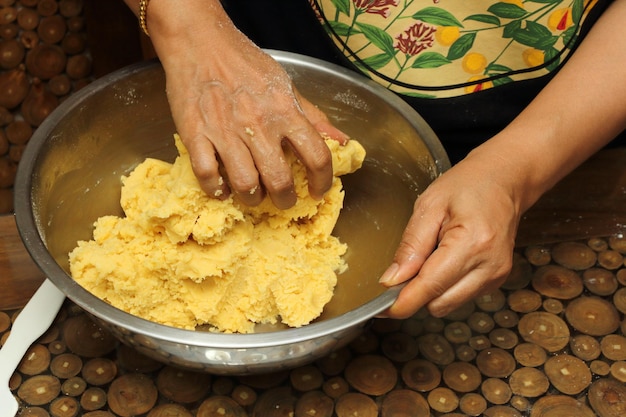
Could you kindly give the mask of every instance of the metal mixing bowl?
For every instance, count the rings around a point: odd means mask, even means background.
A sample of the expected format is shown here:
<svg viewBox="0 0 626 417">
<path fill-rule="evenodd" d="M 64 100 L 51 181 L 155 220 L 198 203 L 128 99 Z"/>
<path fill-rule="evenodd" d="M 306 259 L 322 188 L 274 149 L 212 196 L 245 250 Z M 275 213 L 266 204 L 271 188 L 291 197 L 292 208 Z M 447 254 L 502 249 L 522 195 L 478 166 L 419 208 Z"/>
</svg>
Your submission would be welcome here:
<svg viewBox="0 0 626 417">
<path fill-rule="evenodd" d="M 390 306 L 398 294 L 399 288 L 386 290 L 378 284 L 378 278 L 390 263 L 417 196 L 431 181 L 449 167 L 449 160 L 439 141 L 424 120 L 399 98 L 384 88 L 352 71 L 315 59 L 283 52 L 269 51 L 288 71 L 300 92 L 324 111 L 336 125 L 364 145 L 368 153 L 363 168 L 356 173 L 343 177 L 347 200 L 334 233 L 350 247 L 347 255 L 348 271 L 339 277 L 335 295 L 316 322 L 300 328 L 273 329 L 252 334 L 223 334 L 178 329 L 143 320 L 109 305 L 82 288 L 69 275 L 68 254 L 80 240 L 91 240 L 94 221 L 102 215 L 120 214 L 120 178 L 149 156 L 172 161 L 176 155 L 172 137 L 175 131 L 166 97 L 164 74 L 158 61 L 145 62 L 122 69 L 95 81 L 63 102 L 34 133 L 21 160 L 15 183 L 15 209 L 18 228 L 27 249 L 44 274 L 75 303 L 121 340 L 149 356 L 170 364 L 221 374 L 249 374 L 287 369 L 308 363 L 348 343 L 359 334 L 370 319 Z"/>
</svg>

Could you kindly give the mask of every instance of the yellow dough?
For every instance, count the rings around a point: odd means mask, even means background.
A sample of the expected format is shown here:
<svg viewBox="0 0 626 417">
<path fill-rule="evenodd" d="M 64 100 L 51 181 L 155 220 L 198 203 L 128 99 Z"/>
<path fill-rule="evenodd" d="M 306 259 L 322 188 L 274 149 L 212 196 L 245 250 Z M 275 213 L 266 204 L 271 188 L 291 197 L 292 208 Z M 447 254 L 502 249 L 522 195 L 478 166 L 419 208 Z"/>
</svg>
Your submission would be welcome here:
<svg viewBox="0 0 626 417">
<path fill-rule="evenodd" d="M 254 332 L 255 323 L 282 323 L 294 327 L 304 326 L 320 315 L 325 305 L 332 297 L 338 274 L 348 268 L 342 258 L 348 247 L 331 234 L 343 204 L 344 192 L 339 177 L 360 168 L 365 156 L 364 148 L 354 139 L 342 147 L 334 140 L 326 140 L 333 156 L 334 177 L 332 188 L 320 202 L 312 199 L 308 193 L 305 169 L 291 152 L 287 157 L 294 173 L 298 201 L 292 208 L 278 211 L 267 197 L 258 207 L 247 207 L 232 197 L 224 201 L 210 198 L 202 191 L 192 170 L 188 153 L 176 134 L 175 140 L 179 155 L 173 164 L 153 159 L 146 159 L 127 177 L 122 178 L 121 204 L 126 217 L 104 216 L 96 221 L 92 240 L 79 242 L 69 256 L 71 276 L 82 286 L 110 304 L 134 315 L 170 326 L 193 329 L 205 324 L 218 331 L 247 333 Z"/>
</svg>

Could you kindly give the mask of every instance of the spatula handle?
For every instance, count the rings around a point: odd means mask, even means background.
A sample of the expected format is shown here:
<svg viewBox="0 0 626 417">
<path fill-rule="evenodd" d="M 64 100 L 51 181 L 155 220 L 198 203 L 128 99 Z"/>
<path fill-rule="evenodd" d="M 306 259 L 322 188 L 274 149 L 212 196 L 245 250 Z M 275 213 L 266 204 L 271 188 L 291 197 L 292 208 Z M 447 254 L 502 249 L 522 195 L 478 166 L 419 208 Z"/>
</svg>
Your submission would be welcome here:
<svg viewBox="0 0 626 417">
<path fill-rule="evenodd" d="M 0 350 L 0 384 L 7 383 L 28 349 L 50 326 L 57 314 L 65 298 L 64 294 L 53 284 L 50 280 L 46 279 L 37 290 L 33 296 L 19 314 L 12 326 L 9 336 Z"/>
</svg>

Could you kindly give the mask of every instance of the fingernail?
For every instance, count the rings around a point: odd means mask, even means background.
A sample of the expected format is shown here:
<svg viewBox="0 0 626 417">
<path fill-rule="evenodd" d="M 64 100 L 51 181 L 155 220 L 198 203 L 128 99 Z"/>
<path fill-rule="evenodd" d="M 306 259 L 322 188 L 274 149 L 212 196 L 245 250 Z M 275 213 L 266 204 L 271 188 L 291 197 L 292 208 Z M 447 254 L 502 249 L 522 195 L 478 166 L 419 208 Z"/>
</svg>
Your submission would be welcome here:
<svg viewBox="0 0 626 417">
<path fill-rule="evenodd" d="M 392 263 L 379 279 L 379 283 L 384 284 L 386 284 L 394 281 L 396 277 L 399 270 L 399 265 L 396 263 Z"/>
</svg>

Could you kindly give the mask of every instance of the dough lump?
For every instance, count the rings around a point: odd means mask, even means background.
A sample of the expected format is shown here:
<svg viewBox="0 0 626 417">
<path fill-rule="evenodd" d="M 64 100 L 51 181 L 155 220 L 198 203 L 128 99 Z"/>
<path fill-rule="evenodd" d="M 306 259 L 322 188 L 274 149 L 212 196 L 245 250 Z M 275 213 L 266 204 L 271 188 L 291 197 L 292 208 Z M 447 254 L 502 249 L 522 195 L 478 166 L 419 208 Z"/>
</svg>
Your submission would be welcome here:
<svg viewBox="0 0 626 417">
<path fill-rule="evenodd" d="M 291 327 L 298 327 L 309 323 L 320 315 L 325 305 L 332 298 L 338 275 L 348 267 L 343 259 L 347 246 L 331 235 L 343 204 L 344 193 L 339 176 L 353 172 L 361 167 L 366 152 L 357 141 L 351 140 L 343 147 L 333 140 L 326 141 L 332 153 L 334 177 L 332 188 L 320 202 L 312 199 L 308 193 L 305 169 L 291 152 L 286 155 L 294 174 L 298 201 L 291 209 L 277 210 L 268 197 L 257 207 L 247 207 L 232 196 L 224 201 L 210 198 L 202 191 L 192 171 L 189 154 L 176 134 L 175 141 L 179 155 L 173 164 L 149 158 L 136 167 L 130 175 L 122 178 L 121 205 L 126 216 L 103 216 L 94 223 L 93 240 L 80 242 L 69 255 L 71 276 L 82 286 L 115 307 L 142 318 L 167 325 L 187 329 L 207 326 L 216 331 L 252 333 L 257 323 L 275 324 L 280 322 Z"/>
</svg>

